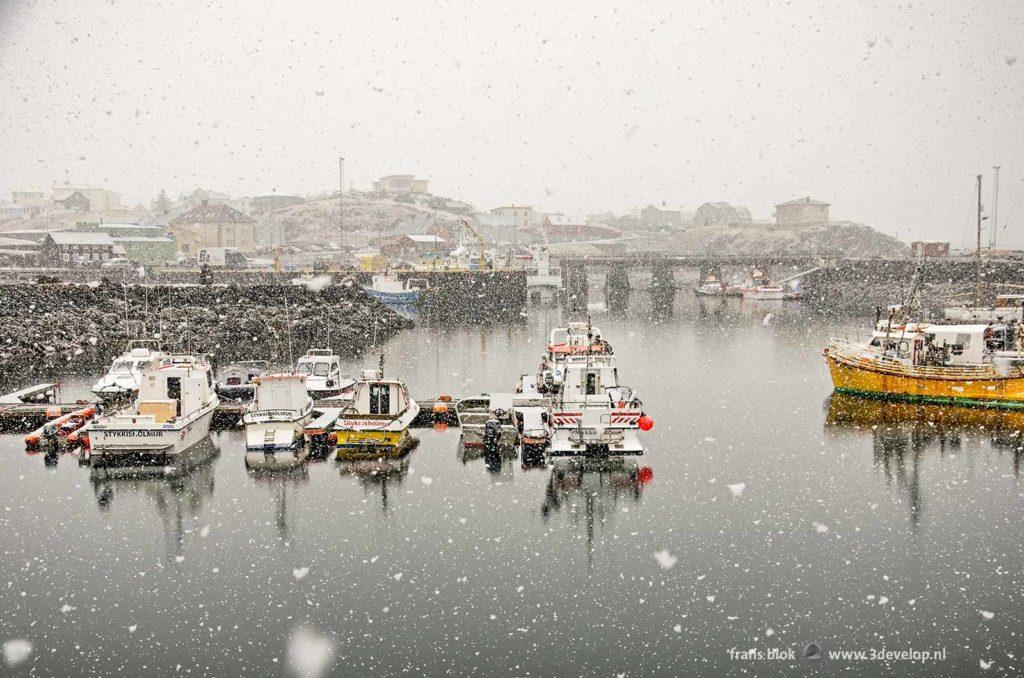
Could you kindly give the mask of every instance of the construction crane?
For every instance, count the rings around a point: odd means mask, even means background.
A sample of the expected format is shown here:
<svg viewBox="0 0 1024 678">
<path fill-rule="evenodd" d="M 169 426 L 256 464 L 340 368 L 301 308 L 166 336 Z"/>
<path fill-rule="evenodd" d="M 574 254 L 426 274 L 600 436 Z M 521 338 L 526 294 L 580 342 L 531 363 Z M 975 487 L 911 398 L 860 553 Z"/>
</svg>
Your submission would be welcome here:
<svg viewBox="0 0 1024 678">
<path fill-rule="evenodd" d="M 459 219 L 463 225 L 476 239 L 479 245 L 479 268 L 483 269 L 486 265 L 486 245 L 485 241 L 476 229 L 475 229 L 464 219 Z"/>
</svg>

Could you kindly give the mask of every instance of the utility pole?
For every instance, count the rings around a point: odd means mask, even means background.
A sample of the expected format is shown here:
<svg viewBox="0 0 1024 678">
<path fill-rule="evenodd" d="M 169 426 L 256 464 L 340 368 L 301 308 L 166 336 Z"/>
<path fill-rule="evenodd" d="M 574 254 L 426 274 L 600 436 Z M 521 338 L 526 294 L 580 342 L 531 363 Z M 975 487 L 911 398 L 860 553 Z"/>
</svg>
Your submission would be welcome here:
<svg viewBox="0 0 1024 678">
<path fill-rule="evenodd" d="M 993 203 L 990 227 L 990 250 L 995 249 L 998 232 L 998 203 L 999 181 L 999 171 L 1001 166 L 994 166 Z"/>
<path fill-rule="evenodd" d="M 343 256 L 344 246 L 344 229 L 343 206 L 344 182 L 344 177 L 345 161 L 344 157 L 339 157 L 339 239 L 338 243 L 339 247 L 339 256 Z"/>
<path fill-rule="evenodd" d="M 977 234 L 976 257 L 975 290 L 975 307 L 980 306 L 981 292 L 982 257 L 981 252 L 982 230 L 982 175 L 977 175 Z"/>
</svg>

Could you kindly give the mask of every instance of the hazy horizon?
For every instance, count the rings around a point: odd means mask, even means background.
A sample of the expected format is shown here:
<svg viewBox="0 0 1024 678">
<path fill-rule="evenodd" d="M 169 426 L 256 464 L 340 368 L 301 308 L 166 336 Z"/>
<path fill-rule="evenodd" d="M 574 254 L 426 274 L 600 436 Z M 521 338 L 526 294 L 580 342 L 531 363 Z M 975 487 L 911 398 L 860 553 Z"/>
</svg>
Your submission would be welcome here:
<svg viewBox="0 0 1024 678">
<path fill-rule="evenodd" d="M 1024 44 L 1024 4 L 1006 1 L 939 7 L 922 4 L 727 3 L 688 8 L 654 2 L 595 8 L 556 2 L 490 6 L 416 5 L 389 2 L 323 7 L 309 1 L 282 6 L 231 2 L 198 9 L 180 0 L 155 4 L 118 0 L 83 8 L 66 0 L 17 3 L 0 1 L 0 75 L 5 101 L 0 123 L 0 199 L 9 200 L 11 190 L 48 190 L 55 180 L 100 184 L 123 193 L 125 205 L 147 204 L 163 187 L 171 195 L 200 186 L 240 196 L 275 192 L 304 194 L 336 190 L 339 154 L 347 158 L 347 183 L 364 189 L 380 174 L 411 173 L 429 179 L 432 193 L 470 201 L 482 209 L 515 202 L 568 213 L 624 212 L 650 203 L 691 210 L 707 200 L 746 205 L 756 218 L 770 219 L 773 204 L 808 195 L 832 203 L 832 219 L 863 222 L 902 239 L 949 239 L 959 247 L 969 230 L 975 174 L 985 174 L 984 204 L 990 208 L 992 165 L 1002 165 L 1000 207 L 1001 243 L 1024 244 L 1024 171 L 1013 160 L 1024 157 L 1024 79 L 1018 57 Z"/>
</svg>

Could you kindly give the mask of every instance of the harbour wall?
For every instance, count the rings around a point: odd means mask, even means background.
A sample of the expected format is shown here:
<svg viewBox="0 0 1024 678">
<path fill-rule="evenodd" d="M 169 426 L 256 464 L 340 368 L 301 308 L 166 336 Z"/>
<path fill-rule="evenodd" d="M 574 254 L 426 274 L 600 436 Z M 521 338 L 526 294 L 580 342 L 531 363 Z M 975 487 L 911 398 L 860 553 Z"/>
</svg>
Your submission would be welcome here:
<svg viewBox="0 0 1024 678">
<path fill-rule="evenodd" d="M 128 340 L 157 338 L 165 350 L 208 353 L 215 362 L 243 359 L 263 359 L 286 363 L 311 347 L 329 347 L 341 355 L 358 354 L 413 324 L 367 295 L 358 287 L 332 285 L 317 291 L 303 286 L 273 284 L 194 286 L 154 285 L 124 285 L 108 282 L 83 284 L 9 284 L 0 286 L 0 387 L 34 377 L 41 380 L 106 365 L 125 348 Z"/>
</svg>

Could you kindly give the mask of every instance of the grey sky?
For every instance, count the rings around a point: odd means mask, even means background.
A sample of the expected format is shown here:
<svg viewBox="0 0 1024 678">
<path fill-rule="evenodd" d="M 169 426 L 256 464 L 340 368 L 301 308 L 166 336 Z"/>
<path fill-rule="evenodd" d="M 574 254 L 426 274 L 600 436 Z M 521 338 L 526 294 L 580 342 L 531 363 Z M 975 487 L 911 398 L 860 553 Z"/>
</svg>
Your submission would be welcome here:
<svg viewBox="0 0 1024 678">
<path fill-rule="evenodd" d="M 432 192 L 470 200 L 483 209 L 513 201 L 572 212 L 623 211 L 655 201 L 692 209 L 707 199 L 747 204 L 756 217 L 768 218 L 774 203 L 808 194 L 833 203 L 833 218 L 859 220 L 906 239 L 947 237 L 960 244 L 967 226 L 974 174 L 985 171 L 987 203 L 992 164 L 1003 164 L 1000 221 L 1009 216 L 1024 187 L 1024 58 L 1024 11 L 1020 0 L 978 2 L 770 2 L 488 3 L 147 2 L 141 0 L 0 2 L 0 190 L 42 188 L 65 176 L 123 191 L 128 202 L 146 201 L 162 187 L 173 193 L 200 185 L 233 193 L 316 192 L 336 186 L 338 153 L 347 156 L 350 182 L 365 187 L 378 174 L 409 172 L 430 178 Z M 1024 205 L 1018 206 L 1012 239 L 1024 243 Z"/>
</svg>

